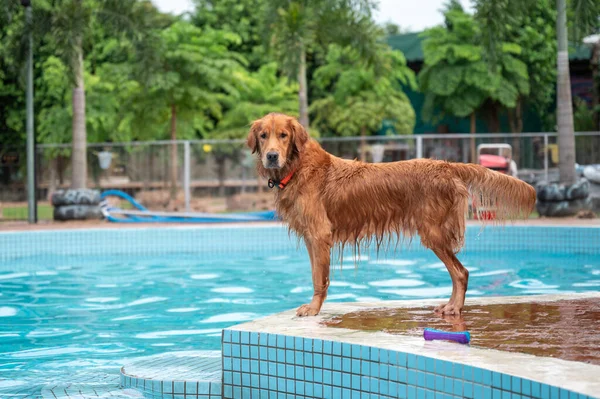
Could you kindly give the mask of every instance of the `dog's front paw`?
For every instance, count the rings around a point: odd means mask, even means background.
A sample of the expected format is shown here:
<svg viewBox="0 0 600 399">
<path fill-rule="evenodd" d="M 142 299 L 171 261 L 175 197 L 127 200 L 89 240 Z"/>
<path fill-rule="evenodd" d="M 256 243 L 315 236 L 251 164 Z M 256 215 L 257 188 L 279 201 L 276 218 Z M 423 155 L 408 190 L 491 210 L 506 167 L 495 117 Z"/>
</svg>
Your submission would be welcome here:
<svg viewBox="0 0 600 399">
<path fill-rule="evenodd" d="M 296 314 L 299 317 L 311 316 L 315 316 L 319 313 L 320 309 L 312 304 L 306 304 L 299 307 Z"/>
</svg>

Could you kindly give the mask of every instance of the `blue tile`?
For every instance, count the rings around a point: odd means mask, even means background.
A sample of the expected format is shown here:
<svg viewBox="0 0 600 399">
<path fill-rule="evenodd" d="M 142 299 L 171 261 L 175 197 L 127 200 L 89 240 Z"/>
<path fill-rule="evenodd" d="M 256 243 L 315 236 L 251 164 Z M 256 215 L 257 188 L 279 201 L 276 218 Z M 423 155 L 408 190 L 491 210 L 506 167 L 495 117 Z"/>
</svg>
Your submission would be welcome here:
<svg viewBox="0 0 600 399">
<path fill-rule="evenodd" d="M 296 366 L 295 369 L 295 378 L 298 380 L 304 380 L 305 378 L 304 367 L 300 366 Z"/>
<path fill-rule="evenodd" d="M 511 379 L 511 388 L 512 392 L 520 394 L 522 390 L 521 387 L 521 378 L 512 376 Z"/>
<path fill-rule="evenodd" d="M 306 339 L 305 337 L 304 342 L 304 351 L 308 352 L 312 352 L 313 350 L 313 340 L 311 339 Z"/>
<path fill-rule="evenodd" d="M 425 372 L 419 371 L 417 371 L 417 386 L 421 387 L 425 387 Z"/>
<path fill-rule="evenodd" d="M 285 348 L 285 341 L 286 337 L 283 335 L 279 335 L 279 334 L 275 337 L 277 337 L 277 348 Z"/>
<path fill-rule="evenodd" d="M 313 342 L 313 352 L 323 353 L 323 341 L 319 339 L 315 339 Z"/>
<path fill-rule="evenodd" d="M 162 392 L 162 381 L 152 381 L 152 390 L 155 392 Z M 227 374 L 231 379 L 231 373 L 223 373 L 224 378 Z"/>
<path fill-rule="evenodd" d="M 282 392 L 286 392 L 286 382 L 285 378 L 277 378 L 277 389 Z"/>
<path fill-rule="evenodd" d="M 346 343 L 343 343 L 342 346 L 342 355 L 345 357 L 350 358 L 351 356 L 351 345 Z"/>
<path fill-rule="evenodd" d="M 445 376 L 444 388 L 444 392 L 445 392 L 448 394 L 453 394 L 453 384 L 454 380 L 452 378 L 446 377 Z"/>
<path fill-rule="evenodd" d="M 408 356 L 407 367 L 410 369 L 416 369 L 417 367 L 417 356 L 413 354 L 408 354 Z"/>
<path fill-rule="evenodd" d="M 377 348 L 371 348 L 370 353 L 370 360 L 373 361 L 379 361 L 379 351 L 381 351 Z"/>
<path fill-rule="evenodd" d="M 293 380 L 287 380 L 286 388 L 286 392 L 291 393 L 295 393 L 295 381 Z"/>
<path fill-rule="evenodd" d="M 379 362 L 382 363 L 387 363 L 389 362 L 390 352 L 391 351 L 380 349 L 379 356 L 380 357 Z"/>
<path fill-rule="evenodd" d="M 463 367 L 463 380 L 470 382 L 473 381 L 473 367 L 465 365 Z"/>
<path fill-rule="evenodd" d="M 417 388 L 413 386 L 409 386 L 408 385 L 407 390 L 408 396 L 407 394 L 408 399 L 417 399 L 416 389 Z"/>
<path fill-rule="evenodd" d="M 399 367 L 401 368 L 398 368 L 398 382 L 402 383 L 406 383 L 407 381 L 407 369 L 403 367 Z"/>
<path fill-rule="evenodd" d="M 240 341 L 240 332 L 235 330 L 232 330 L 231 333 L 231 342 L 235 343 L 239 343 Z"/>
<path fill-rule="evenodd" d="M 371 392 L 377 394 L 379 393 L 379 379 L 375 378 L 371 378 L 370 380 L 370 384 L 369 384 Z"/>
<path fill-rule="evenodd" d="M 305 393 L 305 382 L 296 380 L 295 383 L 295 392 L 300 395 L 304 395 Z"/>
<path fill-rule="evenodd" d="M 360 358 L 365 360 L 369 360 L 370 358 L 370 347 L 364 345 L 362 346 L 361 347 L 361 351 Z"/>
<path fill-rule="evenodd" d="M 492 372 L 489 370 L 485 370 L 484 368 L 483 373 L 483 385 L 486 386 L 491 386 L 492 384 Z"/>
<path fill-rule="evenodd" d="M 213 395 L 220 395 L 222 392 L 222 384 L 220 383 L 212 382 L 214 383 L 210 383 L 210 394 Z"/>
<path fill-rule="evenodd" d="M 250 344 L 254 345 L 258 345 L 259 341 L 259 333 L 253 332 L 251 332 L 250 335 Z"/>
<path fill-rule="evenodd" d="M 163 392 L 166 393 L 174 393 L 173 389 L 173 382 L 171 381 L 170 383 L 165 381 L 164 383 L 163 381 Z"/>
<path fill-rule="evenodd" d="M 233 372 L 233 385 L 236 386 L 240 386 L 241 384 L 241 374 L 239 372 L 235 372 L 234 374 Z"/>
<path fill-rule="evenodd" d="M 241 346 L 238 344 L 232 344 L 231 348 L 231 352 L 233 357 L 241 357 Z"/>
<path fill-rule="evenodd" d="M 305 376 L 305 380 L 310 382 L 314 381 L 314 374 L 313 370 L 315 370 L 311 367 L 306 367 L 304 368 Z"/>
<path fill-rule="evenodd" d="M 245 373 L 241 375 L 242 379 L 242 384 L 240 384 L 244 387 L 249 387 L 251 384 L 250 374 L 249 373 Z"/>
<path fill-rule="evenodd" d="M 304 358 L 304 365 L 307 366 L 313 366 L 313 358 L 312 353 L 306 352 L 305 351 Z"/>
<path fill-rule="evenodd" d="M 240 334 L 241 338 L 240 342 L 243 344 L 249 344 L 250 342 L 250 333 L 247 331 L 242 331 Z"/>
<path fill-rule="evenodd" d="M 435 374 L 430 373 L 426 373 L 428 374 L 425 374 L 425 387 L 430 390 L 435 390 Z"/>
<path fill-rule="evenodd" d="M 333 385 L 336 386 L 341 386 L 342 382 L 341 372 L 337 371 L 334 371 L 333 374 Z"/>
<path fill-rule="evenodd" d="M 224 398 L 229 399 L 233 399 L 233 390 L 232 386 L 228 385 L 225 385 L 223 394 Z"/>
<path fill-rule="evenodd" d="M 546 384 L 541 384 L 541 398 L 544 399 L 549 399 L 551 398 L 550 393 L 550 386 Z"/>
<path fill-rule="evenodd" d="M 550 387 L 550 398 L 553 399 L 559 399 L 559 388 L 557 387 Z"/>
<path fill-rule="evenodd" d="M 427 357 L 429 358 L 425 358 L 425 363 L 426 361 L 425 367 L 425 371 L 429 372 L 430 373 L 435 373 L 435 359 L 431 358 Z"/>
<path fill-rule="evenodd" d="M 187 381 L 189 382 L 185 382 L 185 393 L 188 394 L 197 394 L 198 392 L 198 383 L 196 382 L 191 382 Z"/>
<path fill-rule="evenodd" d="M 314 382 L 318 383 L 322 383 L 323 381 L 323 371 L 322 369 L 314 368 L 313 373 Z"/>
<path fill-rule="evenodd" d="M 320 384 L 315 384 L 313 385 L 314 395 L 316 397 L 322 397 L 322 387 L 324 387 Z"/>
<path fill-rule="evenodd" d="M 323 341 L 323 353 L 326 354 L 332 354 L 332 341 Z"/>
<path fill-rule="evenodd" d="M 308 397 L 312 397 L 314 394 L 314 384 L 310 383 L 305 383 L 305 395 Z"/>
<path fill-rule="evenodd" d="M 295 355 L 295 351 L 293 350 L 287 349 L 285 350 L 286 356 L 285 354 L 286 363 L 293 364 L 294 364 Z"/>
<path fill-rule="evenodd" d="M 453 377 L 457 379 L 463 379 L 463 370 L 464 366 L 461 364 L 456 363 L 454 364 L 453 373 Z"/>
<path fill-rule="evenodd" d="M 381 364 L 379 367 L 379 377 L 382 379 L 389 379 L 389 365 L 385 364 Z"/>
<path fill-rule="evenodd" d="M 422 371 L 426 371 L 426 361 L 425 357 L 421 356 L 417 356 L 417 369 Z"/>
<path fill-rule="evenodd" d="M 277 349 L 273 348 L 268 348 L 268 360 L 271 361 L 276 361 L 277 359 Z"/>
<path fill-rule="evenodd" d="M 314 353 L 313 358 L 313 366 L 316 368 L 322 368 L 323 366 L 323 360 L 322 362 L 323 355 L 319 353 Z"/>
<path fill-rule="evenodd" d="M 561 388 L 560 391 L 560 399 L 567 399 L 569 398 L 569 394 L 570 392 L 566 389 Z"/>
<path fill-rule="evenodd" d="M 351 370 L 351 359 L 348 357 L 343 357 L 342 360 L 342 371 L 346 372 L 350 372 Z"/>
<path fill-rule="evenodd" d="M 233 358 L 232 361 L 233 362 L 232 369 L 235 371 L 241 371 L 241 360 L 238 358 Z"/>
<path fill-rule="evenodd" d="M 328 385 L 323 385 L 323 398 L 326 399 L 333 399 L 333 387 L 332 387 Z"/>
<path fill-rule="evenodd" d="M 277 390 L 277 378 L 272 376 L 270 377 L 269 378 L 269 389 L 275 391 Z"/>
<path fill-rule="evenodd" d="M 474 398 L 473 389 L 473 384 L 470 382 L 463 382 L 463 395 L 465 398 L 472 399 Z"/>
<path fill-rule="evenodd" d="M 328 370 L 323 370 L 323 383 L 331 385 L 332 383 L 332 371 Z"/>
<path fill-rule="evenodd" d="M 251 397 L 251 393 L 250 388 L 247 388 L 243 387 L 242 390 L 240 398 L 244 399 L 245 398 L 249 398 Z M 234 394 L 235 396 L 236 387 L 234 387 Z"/>
<path fill-rule="evenodd" d="M 264 333 L 258 333 L 259 335 L 259 344 L 262 346 L 267 346 L 268 344 L 268 334 Z"/>
<path fill-rule="evenodd" d="M 351 374 L 347 373 L 342 373 L 342 386 L 345 387 L 349 387 L 351 384 Z"/>
<path fill-rule="evenodd" d="M 354 344 L 352 345 L 351 346 L 351 357 L 353 358 L 360 359 L 361 357 L 361 353 L 362 349 L 361 345 Z"/>
<path fill-rule="evenodd" d="M 360 376 L 358 375 L 352 375 L 351 379 L 352 385 L 351 384 L 352 389 L 360 390 Z"/>
<path fill-rule="evenodd" d="M 444 383 L 445 385 L 444 377 L 440 375 L 436 374 L 435 377 L 435 384 L 434 389 L 438 391 L 444 391 Z"/>
<path fill-rule="evenodd" d="M 277 374 L 277 363 L 275 362 L 269 362 L 271 363 L 267 363 L 268 367 L 268 375 L 272 375 L 276 376 Z"/>
<path fill-rule="evenodd" d="M 359 374 L 360 374 L 361 370 L 361 361 L 358 359 L 352 359 L 351 362 L 351 369 L 352 373 Z"/>
<path fill-rule="evenodd" d="M 294 363 L 297 365 L 304 365 L 304 352 L 297 350 L 295 352 L 295 359 Z"/>
<path fill-rule="evenodd" d="M 341 356 L 342 354 L 342 346 L 341 342 L 335 342 L 334 340 L 332 347 L 332 353 L 335 355 Z"/>
<path fill-rule="evenodd" d="M 380 380 L 379 393 L 382 395 L 388 395 L 389 389 L 389 382 L 384 380 Z"/>
<path fill-rule="evenodd" d="M 453 375 L 453 371 L 454 363 L 450 362 L 444 362 L 445 366 L 444 375 L 448 377 L 452 377 Z"/>
<path fill-rule="evenodd" d="M 286 378 L 295 378 L 295 374 L 294 372 L 295 366 L 293 365 L 290 364 L 286 365 Z"/>
<path fill-rule="evenodd" d="M 390 365 L 389 370 L 389 378 L 391 381 L 398 382 L 398 366 L 396 366 Z"/>
<path fill-rule="evenodd" d="M 389 382 L 388 395 L 393 398 L 397 398 L 399 395 L 399 384 L 395 382 Z"/>
<path fill-rule="evenodd" d="M 501 388 L 502 384 L 501 374 L 497 372 L 492 372 L 492 387 L 497 388 Z"/>
<path fill-rule="evenodd" d="M 513 393 L 510 398 L 511 399 L 523 399 L 521 395 L 516 393 Z"/>
<path fill-rule="evenodd" d="M 483 370 L 479 368 L 473 368 L 473 382 L 480 384 L 483 383 Z"/>
<path fill-rule="evenodd" d="M 492 399 L 502 399 L 502 393 L 501 389 L 497 388 L 493 388 L 492 391 Z"/>
<path fill-rule="evenodd" d="M 223 342 L 227 342 L 227 343 L 231 342 L 232 337 L 231 336 L 231 330 L 224 329 L 223 332 L 222 338 Z"/>
<path fill-rule="evenodd" d="M 231 345 L 229 344 L 223 344 L 222 347 L 222 355 L 227 357 L 230 356 L 231 356 Z"/>
<path fill-rule="evenodd" d="M 502 399 L 511 399 L 511 393 L 508 391 L 502 391 Z"/>
<path fill-rule="evenodd" d="M 259 357 L 259 347 L 257 346 L 251 346 L 250 349 L 250 357 L 253 359 L 258 359 Z"/>
<path fill-rule="evenodd" d="M 249 360 L 245 359 L 242 359 L 241 365 L 242 367 L 242 371 L 245 372 L 250 372 L 250 364 Z"/>
<path fill-rule="evenodd" d="M 342 358 L 338 356 L 334 356 L 333 358 L 332 365 L 332 369 L 335 370 L 341 371 L 342 367 Z"/>
<path fill-rule="evenodd" d="M 269 377 L 265 375 L 260 375 L 259 378 L 260 388 L 268 388 L 268 379 Z"/>
<path fill-rule="evenodd" d="M 279 363 L 277 364 L 276 373 L 277 377 L 285 377 L 285 364 L 283 363 Z"/>
<path fill-rule="evenodd" d="M 369 392 L 370 388 L 370 378 L 366 376 L 362 375 L 364 376 L 361 376 L 361 389 L 362 391 Z"/>
<path fill-rule="evenodd" d="M 478 384 L 474 384 L 473 388 L 474 394 L 474 398 L 479 399 L 479 398 L 483 398 L 483 386 Z"/>
<path fill-rule="evenodd" d="M 250 356 L 250 349 L 248 345 L 242 345 L 241 348 L 241 357 L 244 358 L 249 358 Z"/>
<path fill-rule="evenodd" d="M 510 391 L 512 390 L 511 385 L 512 387 L 511 381 L 512 383 L 512 377 L 508 375 L 504 374 L 502 374 L 502 390 L 509 391 Z"/>
<path fill-rule="evenodd" d="M 251 360 L 250 363 L 250 371 L 257 374 L 260 372 L 259 367 L 259 362 L 256 360 Z"/>
<path fill-rule="evenodd" d="M 304 343 L 303 342 L 303 338 L 299 337 L 295 337 L 294 348 L 297 350 L 303 350 Z"/>
<path fill-rule="evenodd" d="M 277 345 L 277 335 L 275 334 L 268 334 L 268 346 L 272 347 L 276 347 Z"/>
<path fill-rule="evenodd" d="M 415 370 L 409 369 L 407 374 L 408 374 L 407 380 L 407 384 L 409 385 L 416 386 L 417 384 L 417 373 Z"/>
<path fill-rule="evenodd" d="M 483 389 L 483 394 L 482 398 L 485 399 L 492 399 L 492 388 L 489 386 L 484 386 Z"/>
<path fill-rule="evenodd" d="M 407 354 L 402 352 L 398 352 L 400 353 L 397 353 L 397 363 L 399 366 L 406 367 L 407 365 Z"/>
<path fill-rule="evenodd" d="M 531 395 L 532 397 L 537 399 L 541 398 L 541 384 L 537 382 L 532 381 L 531 384 Z"/>
<path fill-rule="evenodd" d="M 463 397 L 463 381 L 458 379 L 455 379 L 454 382 L 454 389 L 453 393 L 458 396 Z"/>
</svg>

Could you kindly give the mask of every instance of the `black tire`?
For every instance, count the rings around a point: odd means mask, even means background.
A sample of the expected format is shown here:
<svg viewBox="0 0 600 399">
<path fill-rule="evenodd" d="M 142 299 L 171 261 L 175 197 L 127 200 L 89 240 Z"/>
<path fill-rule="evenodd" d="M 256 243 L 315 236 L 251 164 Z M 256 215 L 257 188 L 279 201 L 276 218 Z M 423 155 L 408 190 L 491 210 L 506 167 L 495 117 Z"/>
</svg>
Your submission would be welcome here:
<svg viewBox="0 0 600 399">
<path fill-rule="evenodd" d="M 579 211 L 591 209 L 591 198 L 584 199 L 578 199 L 570 201 L 554 201 L 550 202 L 544 201 L 538 201 L 536 205 L 537 210 L 540 216 L 555 217 L 562 217 L 575 216 Z"/>
<path fill-rule="evenodd" d="M 60 190 L 52 195 L 52 205 L 56 207 L 72 205 L 98 205 L 101 201 L 100 197 L 100 193 L 98 190 L 86 189 L 70 189 L 66 190 Z"/>
<path fill-rule="evenodd" d="M 64 205 L 66 206 L 54 207 L 54 220 L 62 221 L 75 220 L 93 220 L 102 219 L 103 215 L 100 207 L 93 205 Z"/>
<path fill-rule="evenodd" d="M 585 179 L 580 179 L 579 181 L 570 186 L 566 186 L 562 184 L 554 183 L 549 184 L 542 182 L 536 186 L 537 196 L 540 201 L 553 202 L 559 202 L 567 200 L 569 201 L 588 198 L 590 189 L 589 182 Z"/>
</svg>

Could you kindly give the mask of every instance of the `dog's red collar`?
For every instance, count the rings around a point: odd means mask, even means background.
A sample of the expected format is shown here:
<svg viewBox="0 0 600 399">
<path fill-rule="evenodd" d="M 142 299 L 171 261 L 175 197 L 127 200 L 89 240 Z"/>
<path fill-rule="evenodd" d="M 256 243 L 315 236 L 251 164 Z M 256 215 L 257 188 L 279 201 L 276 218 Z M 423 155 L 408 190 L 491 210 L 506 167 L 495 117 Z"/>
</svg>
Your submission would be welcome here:
<svg viewBox="0 0 600 399">
<path fill-rule="evenodd" d="M 281 190 L 285 188 L 285 187 L 289 182 L 292 178 L 296 170 L 292 170 L 286 177 L 279 181 L 271 179 L 268 180 L 268 184 L 269 188 L 273 188 L 276 186 Z"/>
</svg>

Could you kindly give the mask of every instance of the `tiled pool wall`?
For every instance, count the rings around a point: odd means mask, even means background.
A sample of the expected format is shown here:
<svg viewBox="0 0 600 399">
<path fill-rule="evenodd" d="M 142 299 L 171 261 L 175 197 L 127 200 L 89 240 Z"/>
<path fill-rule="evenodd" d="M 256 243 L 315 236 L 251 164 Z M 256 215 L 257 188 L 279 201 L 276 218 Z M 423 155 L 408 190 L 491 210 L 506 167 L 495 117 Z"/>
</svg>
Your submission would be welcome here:
<svg viewBox="0 0 600 399">
<path fill-rule="evenodd" d="M 129 228 L 47 231 L 5 232 L 0 233 L 0 261 L 28 258 L 59 256 L 98 255 L 162 255 L 172 253 L 206 253 L 243 254 L 249 256 L 269 254 L 273 256 L 293 253 L 307 250 L 294 234 L 288 234 L 287 228 L 279 224 L 248 226 L 184 227 Z M 476 225 L 470 225 L 467 229 L 465 246 L 463 252 L 485 252 L 489 254 L 511 251 L 541 251 L 553 253 L 575 253 L 596 255 L 600 254 L 600 227 L 559 227 L 510 225 L 504 226 L 486 225 L 484 229 Z M 418 252 L 426 250 L 419 245 L 418 237 L 408 246 L 400 246 L 398 251 Z M 381 253 L 382 256 L 393 256 L 394 250 Z M 344 256 L 351 257 L 353 252 L 348 248 Z"/>
<path fill-rule="evenodd" d="M 223 370 L 223 397 L 228 399 L 283 398 L 334 398 L 371 399 L 377 398 L 438 399 L 530 399 L 591 399 L 592 397 L 534 381 L 449 361 L 391 350 L 384 350 L 373 346 L 353 344 L 319 339 L 311 339 L 284 335 L 225 329 L 222 336 Z"/>
</svg>

